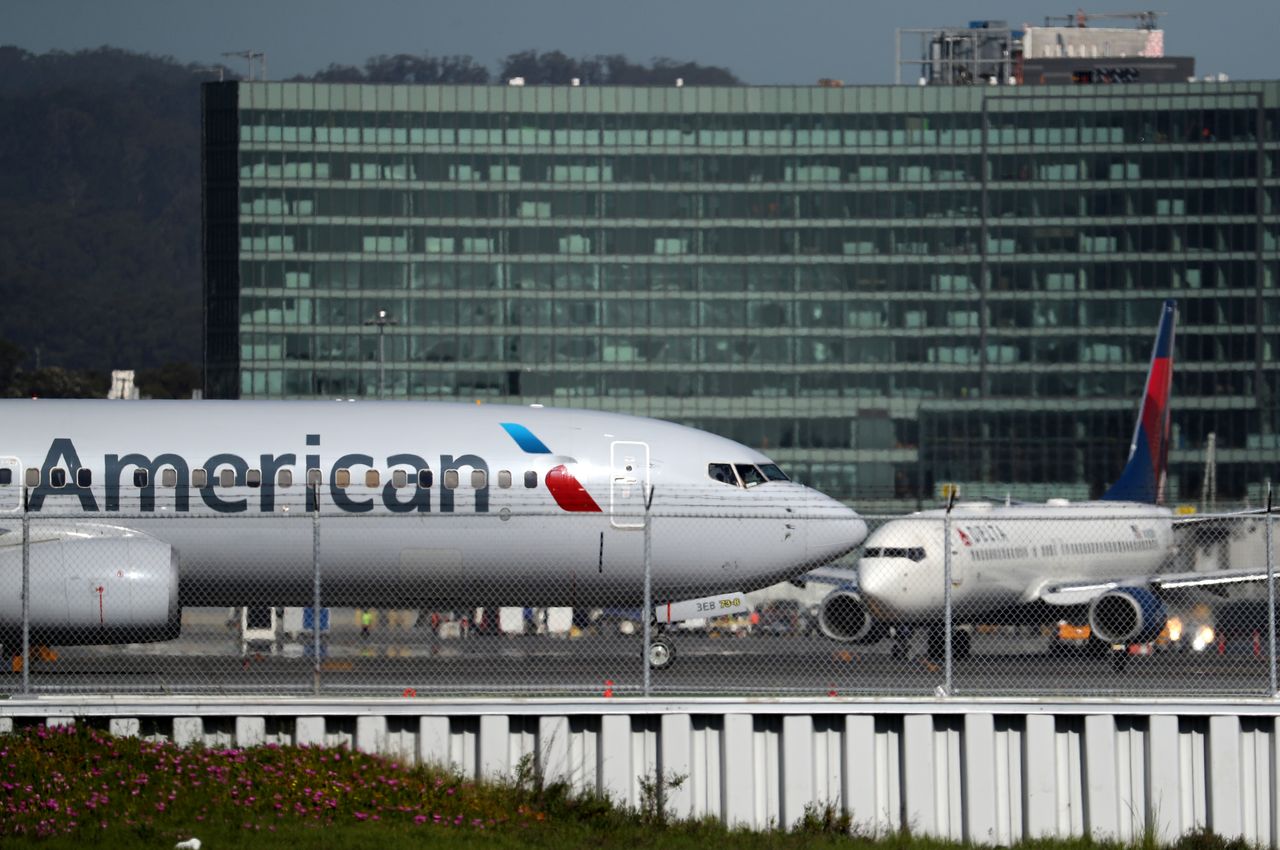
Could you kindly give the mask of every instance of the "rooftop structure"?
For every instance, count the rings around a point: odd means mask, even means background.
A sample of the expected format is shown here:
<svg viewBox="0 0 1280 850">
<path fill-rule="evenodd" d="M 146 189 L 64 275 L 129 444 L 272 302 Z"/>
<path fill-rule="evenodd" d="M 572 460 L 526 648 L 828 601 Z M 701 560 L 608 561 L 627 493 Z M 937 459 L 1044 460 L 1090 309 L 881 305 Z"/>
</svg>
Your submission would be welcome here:
<svg viewBox="0 0 1280 850">
<path fill-rule="evenodd" d="M 1001 20 L 974 20 L 965 28 L 953 27 L 898 30 L 896 80 L 899 84 L 917 82 L 923 85 L 1003 85 L 1077 83 L 1185 82 L 1195 74 L 1193 58 L 1164 56 L 1164 31 L 1156 27 L 1157 12 L 1080 14 L 1067 18 L 1067 25 L 1057 25 L 1052 17 L 1042 26 L 1022 25 L 1016 28 Z M 1120 18 L 1138 21 L 1137 28 L 1089 26 L 1090 20 Z"/>
</svg>

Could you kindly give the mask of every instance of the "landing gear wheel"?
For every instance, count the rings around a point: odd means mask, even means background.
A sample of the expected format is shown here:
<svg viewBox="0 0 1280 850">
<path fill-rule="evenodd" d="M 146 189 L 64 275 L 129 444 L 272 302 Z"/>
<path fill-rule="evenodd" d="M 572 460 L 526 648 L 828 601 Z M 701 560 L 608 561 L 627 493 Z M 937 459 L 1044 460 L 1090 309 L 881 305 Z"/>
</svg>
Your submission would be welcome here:
<svg viewBox="0 0 1280 850">
<path fill-rule="evenodd" d="M 939 628 L 929 630 L 927 645 L 927 657 L 933 661 L 940 661 L 944 659 L 946 647 L 945 636 L 945 631 Z"/>
<path fill-rule="evenodd" d="M 1128 659 L 1127 647 L 1123 650 L 1112 650 L 1112 668 L 1115 673 L 1119 674 L 1124 672 Z"/>
<path fill-rule="evenodd" d="M 672 641 L 664 636 L 658 636 L 651 640 L 648 653 L 648 662 L 651 669 L 660 670 L 669 667 L 675 657 L 675 649 Z"/>
<path fill-rule="evenodd" d="M 905 659 L 909 656 L 911 635 L 909 628 L 899 628 L 893 632 L 893 644 L 891 652 L 891 656 L 895 659 Z"/>
<path fill-rule="evenodd" d="M 971 636 L 969 631 L 963 630 L 957 630 L 953 632 L 953 655 L 955 659 L 961 660 L 969 658 L 971 651 Z"/>
</svg>

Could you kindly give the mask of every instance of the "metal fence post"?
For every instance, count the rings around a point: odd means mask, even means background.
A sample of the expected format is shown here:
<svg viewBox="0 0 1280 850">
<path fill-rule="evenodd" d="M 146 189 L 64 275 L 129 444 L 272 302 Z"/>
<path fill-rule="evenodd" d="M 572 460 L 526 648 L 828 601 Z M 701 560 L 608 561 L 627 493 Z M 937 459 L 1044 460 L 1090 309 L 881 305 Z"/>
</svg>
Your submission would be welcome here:
<svg viewBox="0 0 1280 850">
<path fill-rule="evenodd" d="M 1273 557 L 1273 498 L 1271 484 L 1268 480 L 1267 487 L 1265 540 L 1265 554 L 1267 567 L 1268 585 L 1269 686 L 1271 695 L 1277 695 L 1276 600 L 1275 567 Z"/>
<path fill-rule="evenodd" d="M 318 696 L 321 692 L 322 681 L 321 650 L 321 639 L 322 619 L 320 606 L 322 593 L 320 563 L 320 519 L 319 482 L 313 482 L 313 509 L 312 514 L 313 536 L 313 595 L 312 616 L 313 638 L 313 692 Z"/>
<path fill-rule="evenodd" d="M 952 658 L 953 642 L 952 579 L 952 562 L 950 538 L 951 522 L 951 513 L 954 502 L 953 496 L 948 501 L 943 523 L 944 581 L 944 675 L 943 696 L 951 696 L 953 691 L 953 669 Z"/>
<path fill-rule="evenodd" d="M 29 532 L 30 528 L 28 508 L 28 489 L 24 484 L 22 491 L 22 566 L 21 589 L 22 619 L 22 694 L 27 697 L 30 693 L 30 545 Z"/>
<path fill-rule="evenodd" d="M 642 652 L 643 670 L 643 695 L 648 698 L 651 694 L 650 648 L 653 612 L 651 573 L 651 515 L 650 511 L 653 495 L 653 488 L 651 484 L 645 496 L 645 508 L 643 534 L 643 565 L 644 577 L 642 620 L 643 624 L 643 648 Z"/>
</svg>

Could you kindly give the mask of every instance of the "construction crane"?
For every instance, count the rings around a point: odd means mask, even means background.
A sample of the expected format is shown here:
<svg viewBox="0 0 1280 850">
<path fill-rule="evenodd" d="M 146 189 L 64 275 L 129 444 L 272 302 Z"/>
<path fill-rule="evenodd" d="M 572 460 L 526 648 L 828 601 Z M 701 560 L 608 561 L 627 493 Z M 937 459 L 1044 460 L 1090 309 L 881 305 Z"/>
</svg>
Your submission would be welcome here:
<svg viewBox="0 0 1280 850">
<path fill-rule="evenodd" d="M 1088 20 L 1137 20 L 1139 29 L 1154 30 L 1158 28 L 1158 17 L 1166 13 L 1159 11 L 1114 12 L 1089 13 L 1079 9 L 1074 15 L 1058 16 L 1045 16 L 1045 26 L 1074 26 L 1080 28 L 1088 26 Z"/>
</svg>

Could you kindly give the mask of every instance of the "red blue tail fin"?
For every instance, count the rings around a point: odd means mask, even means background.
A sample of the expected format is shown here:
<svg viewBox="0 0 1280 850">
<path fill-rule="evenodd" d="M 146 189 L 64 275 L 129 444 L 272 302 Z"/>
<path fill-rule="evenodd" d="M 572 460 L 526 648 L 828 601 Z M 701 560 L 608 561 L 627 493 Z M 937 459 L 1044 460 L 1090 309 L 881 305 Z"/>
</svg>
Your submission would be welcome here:
<svg viewBox="0 0 1280 850">
<path fill-rule="evenodd" d="M 1103 495 L 1102 499 L 1162 504 L 1164 495 L 1170 428 L 1170 405 L 1176 306 L 1174 300 L 1166 300 L 1163 306 L 1145 389 L 1131 444 L 1128 461 L 1120 477 Z"/>
</svg>

